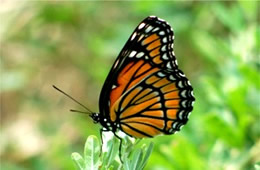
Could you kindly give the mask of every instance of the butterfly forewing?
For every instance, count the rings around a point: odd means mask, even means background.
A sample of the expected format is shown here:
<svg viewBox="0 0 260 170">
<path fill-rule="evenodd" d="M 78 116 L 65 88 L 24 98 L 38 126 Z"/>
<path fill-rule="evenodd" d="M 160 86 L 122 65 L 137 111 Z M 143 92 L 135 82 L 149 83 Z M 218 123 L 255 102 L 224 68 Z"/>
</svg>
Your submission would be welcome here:
<svg viewBox="0 0 260 170">
<path fill-rule="evenodd" d="M 113 65 L 101 91 L 99 107 L 100 107 L 100 113 L 112 123 L 116 123 L 120 129 L 130 136 L 139 137 L 152 137 L 159 134 L 170 134 L 179 129 L 181 125 L 186 123 L 188 113 L 193 109 L 191 104 L 194 100 L 192 93 L 192 88 L 183 73 L 178 69 L 176 60 L 173 51 L 173 32 L 168 23 L 156 17 L 148 17 L 140 23 L 132 34 Z"/>
</svg>

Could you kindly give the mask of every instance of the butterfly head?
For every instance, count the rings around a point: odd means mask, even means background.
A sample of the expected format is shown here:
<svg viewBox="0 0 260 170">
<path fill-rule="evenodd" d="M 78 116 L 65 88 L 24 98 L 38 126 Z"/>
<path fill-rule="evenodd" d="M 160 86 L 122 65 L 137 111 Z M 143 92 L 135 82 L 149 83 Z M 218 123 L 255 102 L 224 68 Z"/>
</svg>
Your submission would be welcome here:
<svg viewBox="0 0 260 170">
<path fill-rule="evenodd" d="M 94 123 L 100 123 L 101 125 L 105 131 L 113 131 L 113 132 L 117 130 L 118 126 L 119 125 L 114 122 L 111 122 L 111 120 L 99 113 L 92 113 L 90 116 L 93 120 Z"/>
<path fill-rule="evenodd" d="M 96 113 L 92 113 L 91 115 L 88 115 L 93 119 L 94 123 L 99 123 L 100 121 L 100 114 Z"/>
</svg>

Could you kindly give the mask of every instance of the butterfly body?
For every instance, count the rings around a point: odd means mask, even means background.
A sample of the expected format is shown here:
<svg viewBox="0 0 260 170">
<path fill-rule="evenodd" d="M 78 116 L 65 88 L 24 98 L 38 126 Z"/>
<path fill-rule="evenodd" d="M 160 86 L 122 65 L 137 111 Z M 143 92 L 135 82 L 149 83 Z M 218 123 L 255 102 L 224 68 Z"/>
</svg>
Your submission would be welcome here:
<svg viewBox="0 0 260 170">
<path fill-rule="evenodd" d="M 172 30 L 168 23 L 154 16 L 150 16 L 143 20 L 137 27 L 131 36 L 115 61 L 103 86 L 100 96 L 99 104 L 100 114 L 95 113 L 91 115 L 92 119 L 97 123 L 99 122 L 103 127 L 102 131 L 111 131 L 115 134 L 117 130 L 121 130 L 128 135 L 136 138 L 153 137 L 162 134 L 172 134 L 180 129 L 182 125 L 186 124 L 189 115 L 193 108 L 193 103 L 195 99 L 193 95 L 193 89 L 189 81 L 181 70 L 178 68 L 177 61 L 173 52 L 173 45 L 174 35 Z"/>
</svg>

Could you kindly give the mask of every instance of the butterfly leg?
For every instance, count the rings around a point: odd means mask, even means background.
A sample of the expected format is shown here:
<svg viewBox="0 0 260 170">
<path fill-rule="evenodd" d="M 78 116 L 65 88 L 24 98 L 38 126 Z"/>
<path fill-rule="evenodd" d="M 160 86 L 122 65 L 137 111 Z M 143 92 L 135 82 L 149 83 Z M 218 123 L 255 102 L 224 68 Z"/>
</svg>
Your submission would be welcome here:
<svg viewBox="0 0 260 170">
<path fill-rule="evenodd" d="M 119 139 L 120 140 L 119 151 L 119 157 L 122 164 L 123 164 L 122 155 L 122 147 L 123 139 L 120 137 L 115 133 L 114 132 L 115 137 Z"/>
</svg>

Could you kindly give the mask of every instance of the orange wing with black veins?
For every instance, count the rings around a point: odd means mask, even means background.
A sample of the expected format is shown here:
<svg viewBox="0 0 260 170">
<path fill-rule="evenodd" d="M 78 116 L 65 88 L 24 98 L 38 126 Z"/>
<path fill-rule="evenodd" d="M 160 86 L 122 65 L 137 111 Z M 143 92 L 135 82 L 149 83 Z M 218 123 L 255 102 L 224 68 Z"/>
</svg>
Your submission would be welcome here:
<svg viewBox="0 0 260 170">
<path fill-rule="evenodd" d="M 192 108 L 192 104 L 194 100 L 192 93 L 192 88 L 189 83 L 180 70 L 171 71 L 173 70 L 154 70 L 154 72 L 146 77 L 140 82 L 131 88 L 125 93 L 114 103 L 110 109 L 110 115 L 112 122 L 120 122 L 120 129 L 129 135 L 137 138 L 152 137 L 161 134 L 171 134 L 179 130 L 181 126 L 187 122 L 188 116 Z"/>
</svg>

